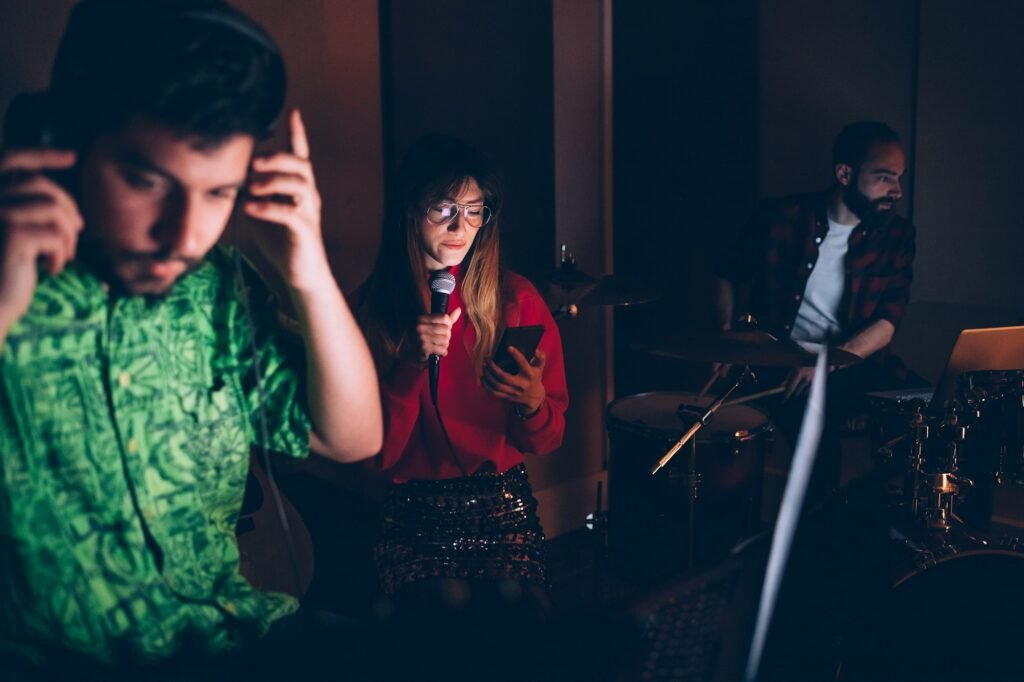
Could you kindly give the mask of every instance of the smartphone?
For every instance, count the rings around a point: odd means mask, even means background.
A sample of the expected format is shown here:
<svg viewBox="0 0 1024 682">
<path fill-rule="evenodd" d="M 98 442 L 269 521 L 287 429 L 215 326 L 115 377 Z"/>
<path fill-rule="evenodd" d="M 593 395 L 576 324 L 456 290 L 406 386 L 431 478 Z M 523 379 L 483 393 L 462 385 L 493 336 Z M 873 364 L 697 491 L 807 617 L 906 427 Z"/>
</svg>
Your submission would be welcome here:
<svg viewBox="0 0 1024 682">
<path fill-rule="evenodd" d="M 510 374 L 516 375 L 519 371 L 519 367 L 514 358 L 506 349 L 510 346 L 514 347 L 522 353 L 528 360 L 532 361 L 540 340 L 544 332 L 544 325 L 529 325 L 523 326 L 506 328 L 496 349 L 494 361 L 501 369 Z"/>
</svg>

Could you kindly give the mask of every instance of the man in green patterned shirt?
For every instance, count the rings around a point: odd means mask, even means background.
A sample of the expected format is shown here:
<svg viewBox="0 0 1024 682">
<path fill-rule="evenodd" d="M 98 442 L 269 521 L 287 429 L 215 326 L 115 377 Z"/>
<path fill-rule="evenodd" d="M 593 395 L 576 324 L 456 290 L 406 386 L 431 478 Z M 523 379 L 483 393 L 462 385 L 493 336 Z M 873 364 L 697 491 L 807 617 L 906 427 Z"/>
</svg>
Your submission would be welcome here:
<svg viewBox="0 0 1024 682">
<path fill-rule="evenodd" d="M 24 100 L 36 107 L 30 117 L 8 112 L 8 146 L 0 158 L 0 673 L 68 660 L 139 666 L 189 652 L 207 654 L 236 650 L 266 634 L 274 622 L 296 610 L 297 603 L 287 595 L 256 592 L 240 574 L 235 532 L 253 443 L 299 458 L 312 450 L 342 462 L 373 456 L 380 448 L 383 421 L 371 357 L 328 266 L 321 234 L 320 209 L 304 127 L 296 110 L 289 117 L 290 151 L 253 157 L 254 142 L 271 131 L 284 101 L 284 64 L 269 37 L 245 16 L 216 0 L 194 2 L 83 0 L 72 13 L 47 92 Z M 234 254 L 216 247 L 236 204 L 253 219 L 253 240 L 284 282 L 301 327 L 299 367 L 286 352 L 265 288 Z"/>
</svg>

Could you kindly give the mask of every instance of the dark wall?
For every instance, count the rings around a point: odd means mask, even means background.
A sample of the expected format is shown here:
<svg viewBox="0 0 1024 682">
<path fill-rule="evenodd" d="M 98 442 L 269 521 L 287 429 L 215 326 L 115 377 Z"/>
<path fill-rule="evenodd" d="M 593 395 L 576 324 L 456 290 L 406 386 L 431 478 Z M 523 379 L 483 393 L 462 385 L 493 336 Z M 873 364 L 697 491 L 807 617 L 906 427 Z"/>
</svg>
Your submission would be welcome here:
<svg viewBox="0 0 1024 682">
<path fill-rule="evenodd" d="M 712 327 L 711 285 L 714 262 L 735 226 L 747 215 L 754 201 L 757 161 L 757 62 L 758 56 L 757 1 L 740 0 L 719 5 L 670 2 L 614 3 L 614 262 L 615 274 L 648 281 L 660 296 L 657 302 L 616 310 L 616 395 L 683 386 L 687 369 L 680 363 L 652 359 L 630 349 L 632 342 L 643 337 Z"/>
<path fill-rule="evenodd" d="M 911 207 L 913 174 L 914 108 L 916 69 L 917 0 L 860 0 L 856 2 L 822 2 L 818 0 L 787 0 L 783 2 L 760 2 L 758 75 L 759 135 L 758 191 L 762 197 L 821 190 L 832 182 L 831 151 L 834 138 L 845 124 L 859 120 L 883 120 L 901 134 L 908 152 L 908 172 L 904 179 L 906 198 L 899 210 L 908 215 Z"/>
<path fill-rule="evenodd" d="M 1021 160 L 1024 156 L 1024 41 L 1024 3 L 1008 0 L 974 3 L 968 10 L 962 3 L 941 0 L 922 2 L 918 123 L 918 183 L 915 189 L 915 204 L 920 240 L 914 298 L 963 304 L 1000 306 L 1024 313 L 1024 270 L 1021 266 L 1021 241 L 1024 228 L 1024 184 L 1021 180 Z"/>
<path fill-rule="evenodd" d="M 439 132 L 456 135 L 481 149 L 502 172 L 507 194 L 506 211 L 502 228 L 502 248 L 509 266 L 529 276 L 539 274 L 551 264 L 555 249 L 554 226 L 554 173 L 552 91 L 552 12 L 550 0 L 479 2 L 471 0 L 381 0 L 381 16 L 386 165 L 394 164 L 414 140 L 426 133 Z"/>
</svg>

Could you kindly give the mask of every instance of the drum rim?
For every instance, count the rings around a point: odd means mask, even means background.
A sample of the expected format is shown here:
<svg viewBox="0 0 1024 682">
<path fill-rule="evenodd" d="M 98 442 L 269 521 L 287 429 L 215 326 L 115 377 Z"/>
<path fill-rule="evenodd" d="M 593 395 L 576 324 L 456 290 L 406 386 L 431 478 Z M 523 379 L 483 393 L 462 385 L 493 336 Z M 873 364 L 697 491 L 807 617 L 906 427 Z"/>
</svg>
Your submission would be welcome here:
<svg viewBox="0 0 1024 682">
<path fill-rule="evenodd" d="M 1002 547 L 975 547 L 969 549 L 965 549 L 935 558 L 925 567 L 914 565 L 911 571 L 905 573 L 901 573 L 899 578 L 892 582 L 891 589 L 896 589 L 914 577 L 928 572 L 940 565 L 958 559 L 975 556 L 1011 556 L 1024 561 L 1024 552 Z"/>
<path fill-rule="evenodd" d="M 612 414 L 612 409 L 617 405 L 629 399 L 671 394 L 698 395 L 692 391 L 649 391 L 620 397 L 608 403 L 605 409 L 605 420 L 606 428 L 610 428 L 613 424 L 626 426 L 636 430 L 663 435 L 667 441 L 672 442 L 677 441 L 685 433 L 685 429 L 669 430 L 648 426 L 639 427 Z M 769 414 L 756 406 L 748 404 L 733 406 L 747 408 L 761 415 L 765 420 L 753 429 L 738 429 L 730 432 L 724 431 L 701 437 L 701 430 L 696 437 L 698 441 L 745 442 L 773 432 L 774 424 Z"/>
</svg>

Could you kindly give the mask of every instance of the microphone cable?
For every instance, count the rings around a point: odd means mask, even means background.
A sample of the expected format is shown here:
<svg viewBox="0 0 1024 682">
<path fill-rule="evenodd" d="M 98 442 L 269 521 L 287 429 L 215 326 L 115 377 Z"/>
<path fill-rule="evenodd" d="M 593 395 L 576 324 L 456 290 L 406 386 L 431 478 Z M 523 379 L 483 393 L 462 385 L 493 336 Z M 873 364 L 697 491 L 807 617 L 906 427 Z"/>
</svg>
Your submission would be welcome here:
<svg viewBox="0 0 1024 682">
<path fill-rule="evenodd" d="M 452 457 L 463 477 L 469 476 L 456 452 L 440 411 L 438 397 L 438 388 L 440 372 L 440 356 L 430 355 L 428 359 L 428 368 L 431 399 L 436 417 L 447 444 Z M 432 300 L 431 313 L 435 313 L 435 295 L 443 294 L 443 303 L 437 305 L 441 314 L 447 314 L 447 306 L 448 298 L 454 291 L 456 287 L 455 277 L 445 270 L 432 273 L 429 284 Z M 454 339 L 449 338 L 449 346 Z"/>
</svg>

